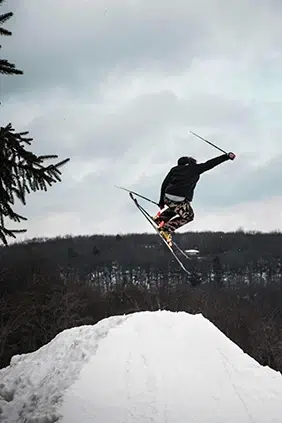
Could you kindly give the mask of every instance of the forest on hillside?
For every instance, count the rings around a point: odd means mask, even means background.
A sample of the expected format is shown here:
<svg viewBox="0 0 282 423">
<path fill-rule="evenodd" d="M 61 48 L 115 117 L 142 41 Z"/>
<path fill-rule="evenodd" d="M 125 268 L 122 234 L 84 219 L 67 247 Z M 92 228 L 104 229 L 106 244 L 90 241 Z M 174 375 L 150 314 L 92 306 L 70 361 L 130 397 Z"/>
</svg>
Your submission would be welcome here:
<svg viewBox="0 0 282 423">
<path fill-rule="evenodd" d="M 211 321 L 246 352 L 260 362 L 282 372 L 282 236 L 280 232 L 266 234 L 238 231 L 233 233 L 209 232 L 177 234 L 176 241 L 183 248 L 196 248 L 200 250 L 200 258 L 187 261 L 187 266 L 192 272 L 192 277 L 187 277 L 156 234 L 134 234 L 111 236 L 98 235 L 73 237 L 69 236 L 50 239 L 35 239 L 0 248 L 0 281 L 1 287 L 0 310 L 0 368 L 8 365 L 12 355 L 34 351 L 51 340 L 60 331 L 75 326 L 94 323 L 109 316 L 144 310 L 163 309 L 193 313 L 201 313 Z"/>
</svg>

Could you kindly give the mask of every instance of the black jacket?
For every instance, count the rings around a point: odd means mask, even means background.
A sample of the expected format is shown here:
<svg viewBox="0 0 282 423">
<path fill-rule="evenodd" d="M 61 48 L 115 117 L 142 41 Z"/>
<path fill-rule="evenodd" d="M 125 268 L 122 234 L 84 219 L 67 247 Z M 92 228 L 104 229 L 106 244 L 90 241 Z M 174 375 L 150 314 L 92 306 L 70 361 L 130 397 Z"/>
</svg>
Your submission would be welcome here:
<svg viewBox="0 0 282 423">
<path fill-rule="evenodd" d="M 185 197 L 188 201 L 192 201 L 196 185 L 200 178 L 201 174 L 230 159 L 227 154 L 225 154 L 216 157 L 205 162 L 204 163 L 184 165 L 178 165 L 172 168 L 167 175 L 164 180 L 161 187 L 161 191 L 159 204 L 164 205 L 164 197 L 165 193 L 178 196 Z"/>
</svg>

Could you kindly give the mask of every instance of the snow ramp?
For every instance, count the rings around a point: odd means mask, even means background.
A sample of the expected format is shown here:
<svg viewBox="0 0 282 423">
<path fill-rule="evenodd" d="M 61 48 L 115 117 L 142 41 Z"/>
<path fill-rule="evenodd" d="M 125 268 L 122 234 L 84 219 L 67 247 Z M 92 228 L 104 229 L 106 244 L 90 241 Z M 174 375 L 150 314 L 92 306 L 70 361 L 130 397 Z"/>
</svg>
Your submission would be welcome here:
<svg viewBox="0 0 282 423">
<path fill-rule="evenodd" d="M 200 314 L 194 315 L 183 312 L 156 311 L 136 313 L 124 316 L 117 316 L 105 319 L 94 325 L 83 326 L 63 331 L 49 343 L 33 353 L 13 357 L 10 366 L 0 371 L 0 422 L 11 423 L 204 423 L 282 423 L 282 377 L 280 373 L 260 365 L 243 351 Z"/>
</svg>

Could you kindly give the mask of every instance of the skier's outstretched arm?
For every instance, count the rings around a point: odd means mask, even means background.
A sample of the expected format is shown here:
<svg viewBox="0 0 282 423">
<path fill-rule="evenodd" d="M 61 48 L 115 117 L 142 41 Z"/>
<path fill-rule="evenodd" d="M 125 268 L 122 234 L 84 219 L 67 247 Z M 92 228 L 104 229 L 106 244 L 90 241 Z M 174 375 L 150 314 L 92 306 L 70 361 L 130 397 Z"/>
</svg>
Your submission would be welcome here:
<svg viewBox="0 0 282 423">
<path fill-rule="evenodd" d="M 230 152 L 231 153 L 221 155 L 207 161 L 206 162 L 197 164 L 197 169 L 199 173 L 200 174 L 212 169 L 213 168 L 218 165 L 228 160 L 234 160 L 235 158 L 235 154 Z"/>
</svg>

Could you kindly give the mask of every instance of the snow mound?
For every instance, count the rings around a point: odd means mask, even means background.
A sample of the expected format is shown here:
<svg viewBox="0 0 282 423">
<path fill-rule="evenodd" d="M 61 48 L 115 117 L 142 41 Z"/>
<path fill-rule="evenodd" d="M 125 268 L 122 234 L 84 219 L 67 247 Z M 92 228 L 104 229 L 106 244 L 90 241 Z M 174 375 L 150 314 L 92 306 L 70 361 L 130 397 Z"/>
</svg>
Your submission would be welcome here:
<svg viewBox="0 0 282 423">
<path fill-rule="evenodd" d="M 63 331 L 48 344 L 33 353 L 13 357 L 10 366 L 0 371 L 0 421 L 4 423 L 24 422 L 29 423 L 148 423 L 239 423 L 281 423 L 282 409 L 282 377 L 280 373 L 260 365 L 232 342 L 211 323 L 201 315 L 191 315 L 184 312 L 175 313 L 166 311 L 144 312 L 105 319 L 93 326 L 84 326 Z"/>
<path fill-rule="evenodd" d="M 117 316 L 106 319 L 93 326 L 89 325 L 77 327 L 61 332 L 49 343 L 33 353 L 17 355 L 12 358 L 9 366 L 0 370 L 0 423 L 52 423 L 58 421 L 58 414 L 56 410 L 66 389 L 77 379 L 82 368 L 96 352 L 100 342 L 108 333 L 111 328 L 115 327 L 124 321 L 124 317 Z"/>
</svg>

